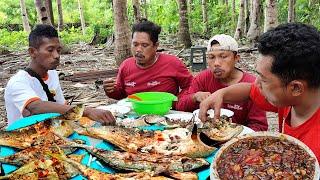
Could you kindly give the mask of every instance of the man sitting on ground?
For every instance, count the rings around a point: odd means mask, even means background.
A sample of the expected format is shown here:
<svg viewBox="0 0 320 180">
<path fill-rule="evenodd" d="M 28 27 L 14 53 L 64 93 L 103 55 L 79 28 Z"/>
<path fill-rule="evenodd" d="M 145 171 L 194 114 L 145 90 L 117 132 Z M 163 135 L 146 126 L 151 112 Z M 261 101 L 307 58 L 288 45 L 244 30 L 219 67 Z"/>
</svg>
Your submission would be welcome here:
<svg viewBox="0 0 320 180">
<path fill-rule="evenodd" d="M 235 67 L 236 62 L 238 62 L 240 58 L 239 54 L 237 53 L 238 49 L 238 44 L 235 39 L 228 35 L 221 34 L 214 36 L 209 40 L 207 50 L 209 69 L 200 72 L 194 79 L 188 91 L 181 95 L 176 107 L 177 110 L 187 111 L 191 112 L 199 108 L 199 104 L 212 93 L 218 90 L 240 82 L 254 82 L 256 78 L 254 76 Z M 265 112 L 258 108 L 253 102 L 249 100 L 241 103 L 227 103 L 223 105 L 223 108 L 229 109 L 234 112 L 234 116 L 232 118 L 233 122 L 247 126 L 256 131 L 260 131 L 267 130 L 268 126 L 266 118 Z"/>
<path fill-rule="evenodd" d="M 239 83 L 217 91 L 211 95 L 200 104 L 200 111 L 199 115 L 201 120 L 205 121 L 206 117 L 206 113 L 209 108 L 214 108 L 215 112 L 215 118 L 219 118 L 220 108 L 223 102 L 237 102 L 246 101 L 250 99 L 266 111 L 278 112 L 280 132 L 290 135 L 304 142 L 314 153 L 319 161 L 320 157 L 320 77 L 320 33 L 315 27 L 299 23 L 287 23 L 279 26 L 264 33 L 258 40 L 258 50 L 260 54 L 257 64 L 257 72 L 259 76 L 255 84 L 247 83 Z"/>
<path fill-rule="evenodd" d="M 6 87 L 4 95 L 8 121 L 8 125 L 23 117 L 43 113 L 54 112 L 63 114 L 68 111 L 71 107 L 70 105 L 65 105 L 65 101 L 59 81 L 58 75 L 55 69 L 56 69 L 60 62 L 61 45 L 59 40 L 57 31 L 52 26 L 46 25 L 37 25 L 34 30 L 32 30 L 29 36 L 29 48 L 28 50 L 31 60 L 26 70 L 21 70 L 11 77 Z M 109 111 L 90 108 L 85 108 L 83 115 L 89 117 L 90 119 L 104 123 L 114 123 L 115 119 Z"/>
<path fill-rule="evenodd" d="M 123 61 L 118 72 L 117 79 L 108 79 L 104 81 L 104 89 L 108 97 L 116 99 L 120 99 L 125 98 L 129 95 L 139 92 L 153 91 L 168 92 L 178 96 L 180 89 L 182 93 L 188 88 L 192 80 L 192 76 L 181 60 L 174 56 L 162 53 L 157 53 L 157 49 L 159 45 L 158 37 L 162 28 L 150 21 L 142 21 L 142 22 L 135 24 L 132 29 L 132 38 L 131 49 L 133 56 Z"/>
</svg>

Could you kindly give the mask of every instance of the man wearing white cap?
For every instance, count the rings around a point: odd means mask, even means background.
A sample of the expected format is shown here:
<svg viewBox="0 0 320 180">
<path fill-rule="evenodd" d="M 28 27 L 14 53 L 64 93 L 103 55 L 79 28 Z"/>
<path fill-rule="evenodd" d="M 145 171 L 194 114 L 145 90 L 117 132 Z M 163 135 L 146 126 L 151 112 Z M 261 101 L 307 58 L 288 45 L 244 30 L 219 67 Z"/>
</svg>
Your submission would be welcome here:
<svg viewBox="0 0 320 180">
<path fill-rule="evenodd" d="M 240 82 L 248 82 L 253 83 L 256 79 L 254 76 L 235 67 L 236 62 L 238 62 L 240 58 L 238 51 L 238 44 L 235 39 L 228 35 L 221 34 L 214 36 L 209 40 L 207 50 L 208 62 L 209 68 L 199 73 L 194 79 L 188 91 L 180 96 L 178 103 L 176 105 L 176 110 L 188 111 L 192 112 L 194 110 L 199 108 L 199 103 L 208 97 L 212 93 L 218 90 Z M 231 110 L 235 113 L 233 117 L 233 122 L 247 126 L 257 131 L 267 130 L 268 127 L 265 112 L 260 109 L 250 101 L 235 104 L 229 103 L 224 104 L 223 108 Z"/>
</svg>

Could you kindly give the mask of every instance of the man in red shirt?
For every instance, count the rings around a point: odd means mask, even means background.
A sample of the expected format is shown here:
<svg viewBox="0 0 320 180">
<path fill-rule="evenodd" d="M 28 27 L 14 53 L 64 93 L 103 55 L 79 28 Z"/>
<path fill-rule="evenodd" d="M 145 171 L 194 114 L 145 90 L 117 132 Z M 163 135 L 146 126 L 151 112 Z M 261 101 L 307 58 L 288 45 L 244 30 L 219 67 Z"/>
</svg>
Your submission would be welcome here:
<svg viewBox="0 0 320 180">
<path fill-rule="evenodd" d="M 320 160 L 320 63 L 320 32 L 314 27 L 299 23 L 290 23 L 281 25 L 265 33 L 259 38 L 258 45 L 258 49 L 260 53 L 259 60 L 257 64 L 257 73 L 260 75 L 255 84 L 243 83 L 236 84 L 217 91 L 211 95 L 200 104 L 200 110 L 199 115 L 200 119 L 205 120 L 206 112 L 208 108 L 215 108 L 215 117 L 219 117 L 220 109 L 223 102 L 239 102 L 250 99 L 256 103 L 262 108 L 269 111 L 278 112 L 279 120 L 279 128 L 281 132 L 297 138 L 306 144 L 315 154 L 318 160 Z"/>
<path fill-rule="evenodd" d="M 199 108 L 199 104 L 212 93 L 218 90 L 240 82 L 247 82 L 251 83 L 255 81 L 256 77 L 235 67 L 236 62 L 239 61 L 240 57 L 238 53 L 238 44 L 235 39 L 228 35 L 221 34 L 214 36 L 209 40 L 207 50 L 209 69 L 200 72 L 194 79 L 189 89 L 185 93 L 180 95 L 179 100 L 176 105 L 176 109 L 178 110 L 191 112 Z M 268 126 L 265 111 L 260 110 L 251 100 L 239 103 L 225 103 L 222 107 L 231 110 L 235 113 L 232 118 L 233 122 L 245 125 L 257 131 L 267 130 Z"/>
<path fill-rule="evenodd" d="M 104 89 L 108 97 L 116 99 L 121 99 L 126 97 L 131 94 L 139 92 L 154 91 L 167 92 L 178 95 L 179 91 L 184 92 L 190 85 L 193 77 L 181 60 L 172 55 L 164 54 L 156 52 L 159 45 L 158 36 L 161 31 L 161 27 L 149 21 L 145 20 L 134 25 L 132 29 L 132 38 L 131 49 L 133 57 L 127 59 L 120 65 L 116 81 L 112 79 L 108 79 L 104 81 Z"/>
</svg>

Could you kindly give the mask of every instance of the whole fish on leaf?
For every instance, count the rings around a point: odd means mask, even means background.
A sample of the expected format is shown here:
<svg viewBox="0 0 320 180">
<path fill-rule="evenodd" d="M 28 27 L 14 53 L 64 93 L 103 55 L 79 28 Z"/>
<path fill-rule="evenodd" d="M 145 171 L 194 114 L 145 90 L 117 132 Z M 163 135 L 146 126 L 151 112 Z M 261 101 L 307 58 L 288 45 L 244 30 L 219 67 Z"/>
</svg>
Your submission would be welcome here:
<svg viewBox="0 0 320 180">
<path fill-rule="evenodd" d="M 199 138 L 195 139 L 191 139 L 191 132 L 184 128 L 178 128 L 169 130 L 159 131 L 142 131 L 138 130 L 114 126 L 104 126 L 102 127 L 92 127 L 84 129 L 76 129 L 76 132 L 80 134 L 91 136 L 96 138 L 105 140 L 117 146 L 123 150 L 129 152 L 136 152 L 140 151 L 145 152 L 156 153 L 168 155 L 184 155 L 190 157 L 205 157 L 212 153 L 216 148 L 208 146 L 202 142 Z"/>
<path fill-rule="evenodd" d="M 137 152 L 139 148 L 140 148 L 145 146 L 153 141 L 153 136 L 154 132 L 150 131 L 146 132 L 141 131 L 137 129 L 127 128 L 116 126 L 102 126 L 100 127 L 79 128 L 74 130 L 79 134 L 90 136 L 98 139 L 102 139 L 107 141 L 113 144 L 126 151 L 131 152 Z"/>
<path fill-rule="evenodd" d="M 71 159 L 69 159 L 64 156 L 60 154 L 51 154 L 51 156 L 61 160 L 65 161 L 69 163 L 75 167 L 80 171 L 82 175 L 86 176 L 89 180 L 100 180 L 104 179 L 121 180 L 143 179 L 147 180 L 154 180 L 171 179 L 161 176 L 157 177 L 153 177 L 150 172 L 131 173 L 121 174 L 107 174 L 97 170 L 90 168 Z"/>
<path fill-rule="evenodd" d="M 209 164 L 205 159 L 199 158 L 191 158 L 183 156 L 167 156 L 159 154 L 133 153 L 127 152 L 111 151 L 101 150 L 89 147 L 85 147 L 85 149 L 94 155 L 98 158 L 102 160 L 107 164 L 114 168 L 122 170 L 126 170 L 138 172 L 145 171 L 151 171 L 155 173 L 153 174 L 158 174 L 164 172 L 182 172 L 189 171 L 209 165 Z"/>
<path fill-rule="evenodd" d="M 219 120 L 216 120 L 212 118 L 208 117 L 208 121 L 205 122 L 203 126 L 200 130 L 203 133 L 209 138 L 212 140 L 216 141 L 225 142 L 238 135 L 243 131 L 243 126 L 238 124 L 232 123 L 232 119 L 226 116 L 221 116 Z"/>
</svg>

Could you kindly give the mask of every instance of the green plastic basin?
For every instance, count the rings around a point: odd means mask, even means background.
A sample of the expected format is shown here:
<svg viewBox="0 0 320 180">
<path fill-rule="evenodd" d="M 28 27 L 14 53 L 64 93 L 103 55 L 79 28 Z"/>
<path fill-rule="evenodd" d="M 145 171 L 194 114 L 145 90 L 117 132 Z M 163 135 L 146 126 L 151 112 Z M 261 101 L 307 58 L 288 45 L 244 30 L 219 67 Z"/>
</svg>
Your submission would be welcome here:
<svg viewBox="0 0 320 180">
<path fill-rule="evenodd" d="M 171 109 L 172 105 L 172 101 L 176 101 L 177 97 L 174 95 L 170 93 L 164 92 L 142 92 L 140 93 L 136 93 L 132 95 L 138 97 L 142 100 L 140 100 L 129 98 L 129 99 L 132 103 L 133 110 L 139 115 L 148 114 L 165 115 Z"/>
</svg>

